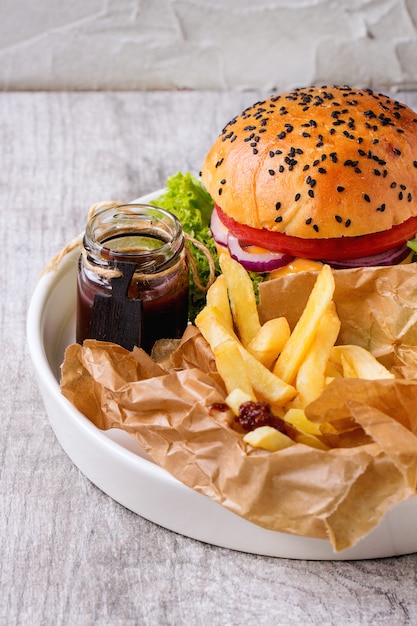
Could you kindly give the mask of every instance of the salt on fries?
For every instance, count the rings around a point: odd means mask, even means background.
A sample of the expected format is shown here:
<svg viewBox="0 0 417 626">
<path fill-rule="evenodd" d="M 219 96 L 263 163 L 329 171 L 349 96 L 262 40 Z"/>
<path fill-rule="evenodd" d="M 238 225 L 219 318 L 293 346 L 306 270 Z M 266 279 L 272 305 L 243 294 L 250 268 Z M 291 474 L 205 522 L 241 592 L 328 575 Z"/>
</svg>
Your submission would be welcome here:
<svg viewBox="0 0 417 626">
<path fill-rule="evenodd" d="M 333 300 L 335 285 L 331 268 L 325 264 L 320 270 L 303 312 L 292 332 L 285 317 L 270 319 L 261 326 L 252 282 L 248 273 L 241 265 L 226 254 L 220 257 L 221 274 L 209 289 L 206 305 L 196 318 L 195 323 L 213 351 L 218 371 L 224 382 L 228 395 L 225 401 L 237 417 L 242 403 L 262 401 L 268 403 L 273 413 L 282 418 L 296 433 L 294 440 L 271 426 L 261 426 L 244 435 L 244 441 L 251 446 L 273 451 L 283 449 L 298 442 L 320 449 L 328 449 L 319 438 L 321 433 L 319 425 L 310 422 L 304 412 L 306 406 L 320 396 L 326 385 L 335 377 L 374 379 L 394 378 L 392 374 L 369 352 L 363 348 L 353 345 L 335 346 L 341 324 Z"/>
</svg>

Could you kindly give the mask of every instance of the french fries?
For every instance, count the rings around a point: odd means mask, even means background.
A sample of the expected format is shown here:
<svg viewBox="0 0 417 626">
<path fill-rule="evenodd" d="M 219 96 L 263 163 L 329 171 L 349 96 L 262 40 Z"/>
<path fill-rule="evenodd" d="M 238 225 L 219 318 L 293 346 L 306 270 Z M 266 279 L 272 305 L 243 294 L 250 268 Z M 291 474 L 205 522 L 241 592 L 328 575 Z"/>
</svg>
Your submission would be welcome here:
<svg viewBox="0 0 417 626">
<path fill-rule="evenodd" d="M 270 405 L 271 411 L 292 426 L 296 434 L 290 438 L 271 426 L 260 426 L 244 435 L 243 440 L 252 447 L 275 451 L 299 443 L 322 450 L 329 449 L 320 438 L 328 429 L 326 424 L 319 425 L 307 420 L 304 409 L 322 393 L 326 386 L 336 377 L 353 377 L 367 379 L 381 379 L 394 377 L 373 355 L 362 347 L 350 345 L 336 345 L 341 325 L 333 299 L 335 284 L 330 266 L 322 266 L 303 312 L 291 333 L 287 319 L 280 316 L 261 325 L 251 279 L 243 267 L 227 255 L 220 255 L 222 273 L 208 290 L 206 305 L 196 318 L 195 323 L 213 351 L 217 369 L 224 382 L 227 393 L 226 402 L 236 417 L 245 402 L 265 402 Z"/>
<path fill-rule="evenodd" d="M 260 325 L 256 301 L 251 279 L 245 269 L 228 255 L 224 254 L 220 256 L 219 263 L 222 271 L 226 278 L 227 287 L 229 296 L 231 313 L 241 341 L 243 346 L 247 347 L 260 330 Z"/>
<path fill-rule="evenodd" d="M 256 401 L 256 397 L 254 393 L 250 375 L 243 357 L 239 349 L 238 344 L 234 339 L 230 338 L 214 346 L 213 351 L 215 357 L 217 370 L 224 381 L 228 394 L 237 389 L 244 390 L 249 400 Z"/>
<path fill-rule="evenodd" d="M 334 279 L 329 265 L 324 265 L 318 276 L 305 308 L 289 339 L 279 357 L 272 372 L 287 383 L 292 383 L 296 376 L 298 368 L 306 355 L 314 338 L 322 317 L 332 301 L 334 290 Z"/>
<path fill-rule="evenodd" d="M 334 346 L 331 351 L 330 360 L 337 364 L 341 363 L 344 377 L 362 378 L 367 380 L 388 379 L 393 379 L 394 375 L 387 370 L 370 352 L 359 346 L 355 345 L 345 345 L 341 346 Z"/>
<path fill-rule="evenodd" d="M 210 287 L 207 292 L 206 300 L 207 306 L 215 310 L 220 317 L 223 324 L 228 330 L 233 331 L 233 322 L 231 310 L 229 304 L 229 298 L 225 275 L 221 273 Z"/>
<path fill-rule="evenodd" d="M 239 388 L 234 388 L 228 395 L 225 400 L 226 404 L 230 407 L 235 416 L 239 415 L 239 410 L 242 404 L 249 401 L 253 401 L 253 397 L 245 391 Z"/>
<path fill-rule="evenodd" d="M 325 376 L 326 366 L 340 330 L 340 321 L 338 317 L 334 303 L 332 301 L 325 311 L 318 325 L 310 347 L 298 370 L 296 378 L 296 387 L 299 392 L 302 405 L 305 406 L 317 398 L 321 393 L 325 386 Z"/>
<path fill-rule="evenodd" d="M 248 351 L 258 360 L 264 365 L 269 368 L 273 365 L 289 338 L 291 333 L 287 319 L 283 317 L 278 317 L 267 321 L 262 325 L 257 333 L 248 346 Z"/>
<path fill-rule="evenodd" d="M 293 445 L 295 445 L 295 441 L 283 433 L 270 426 L 261 426 L 247 433 L 243 438 L 244 441 L 252 447 L 257 448 L 262 448 L 273 452 L 284 449 Z"/>
<path fill-rule="evenodd" d="M 234 333 L 224 327 L 221 320 L 223 316 L 215 310 L 207 306 L 196 316 L 195 323 L 213 351 L 216 358 L 216 350 L 220 344 L 228 340 L 234 341 L 249 373 L 252 385 L 258 400 L 265 401 L 276 407 L 282 406 L 298 394 L 293 386 L 287 384 L 276 376 L 246 350 Z M 229 392 L 233 385 L 235 361 L 232 354 L 226 351 L 222 356 L 222 362 L 221 366 L 224 372 L 231 371 L 230 378 L 224 380 L 226 388 Z M 224 361 L 229 358 L 230 362 L 227 367 Z"/>
</svg>

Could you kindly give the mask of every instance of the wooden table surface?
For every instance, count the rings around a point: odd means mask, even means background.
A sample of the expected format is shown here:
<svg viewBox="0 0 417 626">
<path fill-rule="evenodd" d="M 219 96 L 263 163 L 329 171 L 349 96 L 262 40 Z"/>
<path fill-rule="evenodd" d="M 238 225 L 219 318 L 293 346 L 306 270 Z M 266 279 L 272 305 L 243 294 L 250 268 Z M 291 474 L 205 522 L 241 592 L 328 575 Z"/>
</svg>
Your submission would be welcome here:
<svg viewBox="0 0 417 626">
<path fill-rule="evenodd" d="M 42 267 L 62 246 L 84 229 L 87 210 L 96 201 L 114 199 L 127 201 L 163 186 L 167 176 L 179 171 L 198 173 L 207 150 L 227 120 L 263 95 L 255 93 L 0 93 L 0 231 L 3 268 L 0 323 L 1 333 L 0 527 L 1 565 L 0 626 L 27 625 L 128 625 L 351 624 L 417 624 L 417 555 L 370 561 L 300 561 L 249 555 L 207 545 L 176 534 L 139 517 L 109 498 L 84 477 L 61 449 L 48 422 L 26 345 L 25 324 L 29 301 Z M 411 93 L 396 95 L 417 109 L 417 95 Z"/>
</svg>

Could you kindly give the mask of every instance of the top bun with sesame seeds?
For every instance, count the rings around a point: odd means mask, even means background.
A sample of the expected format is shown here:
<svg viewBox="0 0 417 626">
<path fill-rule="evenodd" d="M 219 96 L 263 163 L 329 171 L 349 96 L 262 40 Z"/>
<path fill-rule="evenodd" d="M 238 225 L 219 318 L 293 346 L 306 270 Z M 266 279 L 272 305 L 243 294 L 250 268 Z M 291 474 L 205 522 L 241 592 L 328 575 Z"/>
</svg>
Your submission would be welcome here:
<svg viewBox="0 0 417 626">
<path fill-rule="evenodd" d="M 227 124 L 207 155 L 201 173 L 203 183 L 217 206 L 213 236 L 223 245 L 225 229 L 241 243 L 260 246 L 276 253 L 328 261 L 343 261 L 347 267 L 350 260 L 371 257 L 403 248 L 403 259 L 408 251 L 404 244 L 417 233 L 417 115 L 412 109 L 388 96 L 365 89 L 353 89 L 347 86 L 323 86 L 295 90 L 268 98 L 249 107 Z"/>
</svg>

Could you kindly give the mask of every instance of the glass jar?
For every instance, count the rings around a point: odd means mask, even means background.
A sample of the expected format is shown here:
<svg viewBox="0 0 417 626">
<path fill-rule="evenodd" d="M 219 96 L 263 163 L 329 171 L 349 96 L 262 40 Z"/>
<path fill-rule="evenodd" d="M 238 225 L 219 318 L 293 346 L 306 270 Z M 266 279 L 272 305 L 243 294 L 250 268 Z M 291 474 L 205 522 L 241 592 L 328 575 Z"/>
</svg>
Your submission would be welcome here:
<svg viewBox="0 0 417 626">
<path fill-rule="evenodd" d="M 82 252 L 78 266 L 76 340 L 81 343 L 88 338 L 104 339 L 94 336 L 92 319 L 97 309 L 96 302 L 112 295 L 114 288 L 113 280 L 121 274 L 119 267 L 126 263 L 134 263 L 134 273 L 127 290 L 127 301 L 141 301 L 140 329 L 138 334 L 140 346 L 149 353 L 155 341 L 162 338 L 177 338 L 181 336 L 188 322 L 189 266 L 184 244 L 184 237 L 181 225 L 174 215 L 158 207 L 142 204 L 104 206 L 89 218 L 84 235 Z M 127 349 L 132 349 L 132 345 L 124 345 Z M 122 345 L 124 341 L 115 341 Z"/>
</svg>

